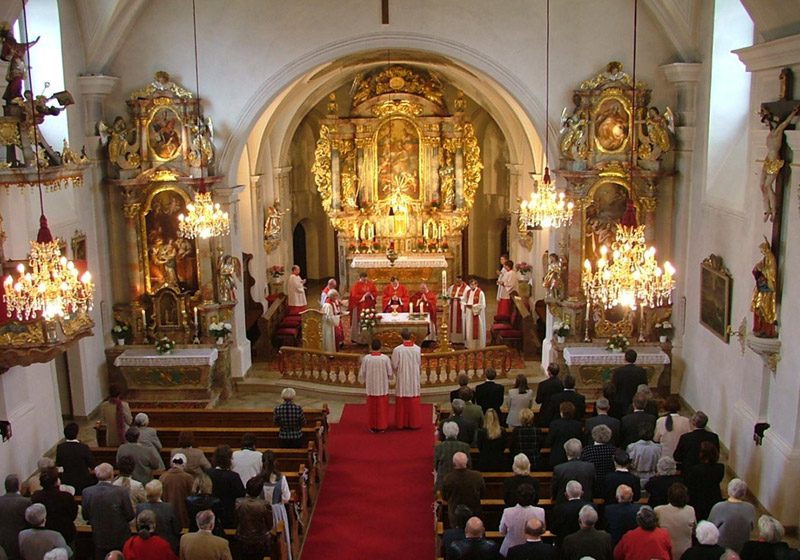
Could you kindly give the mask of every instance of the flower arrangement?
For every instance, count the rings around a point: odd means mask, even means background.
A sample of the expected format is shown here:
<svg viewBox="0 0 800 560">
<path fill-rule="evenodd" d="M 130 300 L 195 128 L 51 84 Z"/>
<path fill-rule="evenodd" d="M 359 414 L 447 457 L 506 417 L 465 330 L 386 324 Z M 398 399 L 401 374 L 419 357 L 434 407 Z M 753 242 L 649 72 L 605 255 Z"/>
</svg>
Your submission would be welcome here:
<svg viewBox="0 0 800 560">
<path fill-rule="evenodd" d="M 175 342 L 167 337 L 165 336 L 156 341 L 155 346 L 157 353 L 161 355 L 170 353 L 175 347 Z"/>
<path fill-rule="evenodd" d="M 445 239 L 441 244 L 441 249 L 445 251 L 449 249 L 449 245 L 447 241 Z"/>
<path fill-rule="evenodd" d="M 662 322 L 654 324 L 654 330 L 657 335 L 662 336 L 669 336 L 673 334 L 674 328 L 672 324 L 667 321 Z"/>
<path fill-rule="evenodd" d="M 425 244 L 424 240 L 420 238 L 420 239 L 417 240 L 416 245 L 417 249 L 419 250 L 423 250 L 425 246 Z"/>
<path fill-rule="evenodd" d="M 348 246 L 348 251 L 351 252 L 355 252 L 355 251 L 357 247 L 355 243 L 350 243 Z"/>
<path fill-rule="evenodd" d="M 571 326 L 567 323 L 560 321 L 555 321 L 553 324 L 553 330 L 554 334 L 558 337 L 565 337 L 570 334 Z"/>
<path fill-rule="evenodd" d="M 523 261 L 524 262 L 520 262 L 515 265 L 515 270 L 522 274 L 526 274 L 531 272 L 533 267 L 529 264 Z"/>
<path fill-rule="evenodd" d="M 223 338 L 232 332 L 232 327 L 230 323 L 211 323 L 208 328 L 210 334 L 216 338 Z"/>
<path fill-rule="evenodd" d="M 435 251 L 437 246 L 437 242 L 434 240 L 429 240 L 428 245 L 429 252 L 430 251 Z"/>
<path fill-rule="evenodd" d="M 359 323 L 361 331 L 370 331 L 374 328 L 378 321 L 377 313 L 376 313 L 374 308 L 365 308 L 360 313 L 360 321 Z"/>
<path fill-rule="evenodd" d="M 130 332 L 130 326 L 123 322 L 117 321 L 115 325 L 111 328 L 112 337 L 117 340 L 125 340 L 128 336 Z"/>
<path fill-rule="evenodd" d="M 361 240 L 358 247 L 359 251 L 362 252 L 366 251 L 368 247 L 368 246 L 366 242 L 367 241 Z"/>
<path fill-rule="evenodd" d="M 629 342 L 627 338 L 621 335 L 613 335 L 608 341 L 606 346 L 607 350 L 614 352 L 622 352 L 626 350 L 629 346 Z"/>
<path fill-rule="evenodd" d="M 277 279 L 281 277 L 285 274 L 285 270 L 284 266 L 277 265 L 273 265 L 267 270 L 271 275 L 273 279 Z"/>
<path fill-rule="evenodd" d="M 372 245 L 373 250 L 376 251 L 380 251 L 382 247 L 381 243 L 377 240 L 373 240 Z"/>
</svg>

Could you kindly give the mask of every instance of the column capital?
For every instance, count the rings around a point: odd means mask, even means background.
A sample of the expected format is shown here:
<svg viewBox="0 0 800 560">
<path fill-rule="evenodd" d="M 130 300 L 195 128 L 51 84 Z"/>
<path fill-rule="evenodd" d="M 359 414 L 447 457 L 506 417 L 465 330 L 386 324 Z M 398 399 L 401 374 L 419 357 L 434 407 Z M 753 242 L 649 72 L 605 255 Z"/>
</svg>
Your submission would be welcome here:
<svg viewBox="0 0 800 560">
<path fill-rule="evenodd" d="M 521 175 L 524 168 L 523 164 L 515 163 L 506 163 L 505 166 L 509 173 L 516 175 Z"/>
<path fill-rule="evenodd" d="M 669 82 L 675 84 L 690 82 L 696 82 L 699 80 L 702 63 L 679 63 L 664 64 L 660 66 Z"/>
<path fill-rule="evenodd" d="M 238 202 L 239 195 L 247 186 L 239 184 L 241 185 L 236 185 L 224 187 L 216 187 L 212 190 L 216 198 L 221 202 L 229 203 L 227 204 Z"/>
<path fill-rule="evenodd" d="M 120 78 L 106 75 L 99 74 L 97 75 L 79 75 L 77 79 L 81 89 L 81 93 L 85 95 L 93 95 L 106 96 L 111 93 Z"/>
<path fill-rule="evenodd" d="M 273 168 L 273 176 L 277 179 L 282 179 L 287 178 L 292 169 L 292 166 L 286 166 L 284 167 L 277 167 Z"/>
</svg>

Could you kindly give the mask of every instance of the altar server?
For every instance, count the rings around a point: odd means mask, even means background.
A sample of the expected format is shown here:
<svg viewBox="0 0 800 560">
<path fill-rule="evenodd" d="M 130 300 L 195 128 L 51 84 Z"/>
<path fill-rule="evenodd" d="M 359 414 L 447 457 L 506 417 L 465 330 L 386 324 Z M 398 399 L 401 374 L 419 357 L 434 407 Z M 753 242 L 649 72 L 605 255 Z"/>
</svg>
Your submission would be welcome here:
<svg viewBox="0 0 800 560">
<path fill-rule="evenodd" d="M 517 274 L 513 269 L 514 263 L 510 260 L 506 260 L 504 267 L 504 273 L 502 277 L 502 282 L 500 298 L 497 305 L 497 316 L 502 317 L 510 318 L 514 307 L 513 297 L 519 295 L 519 280 Z"/>
<path fill-rule="evenodd" d="M 351 326 L 350 335 L 352 342 L 360 344 L 368 344 L 368 339 L 366 335 L 361 333 L 360 326 L 360 314 L 362 310 L 375 307 L 378 293 L 374 283 L 367 278 L 367 273 L 361 272 L 359 278 L 352 286 L 349 297 L 349 309 L 351 320 Z"/>
<path fill-rule="evenodd" d="M 305 287 L 306 279 L 300 278 L 300 266 L 294 265 L 291 270 L 291 273 L 288 280 L 288 315 L 297 315 L 301 312 L 307 309 L 306 289 Z"/>
<path fill-rule="evenodd" d="M 326 301 L 322 308 L 323 316 L 323 348 L 326 352 L 335 353 L 344 340 L 343 327 L 341 323 L 341 316 L 342 316 L 339 299 L 339 294 L 337 290 L 330 290 Z"/>
<path fill-rule="evenodd" d="M 505 264 L 508 259 L 508 253 L 502 253 L 500 259 L 500 267 L 498 271 L 498 278 L 496 283 L 498 287 L 497 290 L 497 300 L 499 301 L 501 296 L 502 284 L 505 273 Z"/>
<path fill-rule="evenodd" d="M 320 300 L 320 305 L 323 306 L 327 300 L 328 294 L 330 290 L 337 290 L 337 281 L 332 278 L 328 280 L 326 287 L 322 289 Z"/>
<path fill-rule="evenodd" d="M 397 305 L 396 312 L 409 312 L 409 291 L 399 281 L 397 277 L 393 276 L 383 292 L 383 313 L 393 312 L 393 305 Z"/>
<path fill-rule="evenodd" d="M 380 352 L 381 342 L 376 337 L 371 344 L 372 352 L 362 359 L 360 373 L 364 380 L 366 387 L 369 429 L 373 432 L 384 432 L 388 427 L 389 381 L 393 376 L 392 363 L 390 358 Z"/>
<path fill-rule="evenodd" d="M 411 332 L 406 328 L 400 333 L 404 342 L 393 350 L 391 360 L 393 369 L 396 376 L 395 397 L 396 424 L 398 429 L 419 429 L 421 425 L 420 390 L 421 348 L 411 340 Z"/>
<path fill-rule="evenodd" d="M 486 344 L 485 307 L 485 296 L 483 292 L 479 287 L 476 278 L 471 278 L 469 284 L 469 288 L 465 293 L 462 299 L 464 307 L 465 343 L 468 349 L 484 348 Z"/>
<path fill-rule="evenodd" d="M 428 339 L 432 340 L 436 340 L 437 310 L 437 297 L 435 293 L 430 290 L 427 284 L 422 282 L 419 289 L 411 298 L 411 308 L 412 312 L 424 312 L 429 314 L 429 335 Z"/>
<path fill-rule="evenodd" d="M 448 332 L 448 337 L 451 343 L 463 344 L 465 342 L 464 327 L 463 306 L 462 297 L 468 289 L 468 285 L 463 279 L 463 275 L 458 275 L 455 282 L 448 290 L 448 294 L 450 298 L 450 302 Z"/>
</svg>

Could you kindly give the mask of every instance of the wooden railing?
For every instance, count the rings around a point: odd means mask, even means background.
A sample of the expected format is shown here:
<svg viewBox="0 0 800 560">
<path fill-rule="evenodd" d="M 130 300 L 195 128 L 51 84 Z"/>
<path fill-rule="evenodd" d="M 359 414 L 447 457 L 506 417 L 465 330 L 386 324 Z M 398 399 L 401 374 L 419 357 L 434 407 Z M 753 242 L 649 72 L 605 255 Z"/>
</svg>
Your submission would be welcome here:
<svg viewBox="0 0 800 560">
<path fill-rule="evenodd" d="M 349 387 L 364 387 L 364 382 L 359 375 L 362 355 L 353 353 L 340 353 L 330 354 L 324 351 L 284 346 L 279 353 L 279 367 L 283 378 Z M 447 353 L 423 353 L 421 367 L 421 386 L 427 387 L 455 384 L 459 373 L 466 373 L 472 382 L 483 379 L 484 368 L 491 367 L 495 368 L 499 377 L 505 377 L 512 368 L 512 353 L 507 346 L 490 346 L 481 349 L 467 350 L 458 350 Z"/>
</svg>

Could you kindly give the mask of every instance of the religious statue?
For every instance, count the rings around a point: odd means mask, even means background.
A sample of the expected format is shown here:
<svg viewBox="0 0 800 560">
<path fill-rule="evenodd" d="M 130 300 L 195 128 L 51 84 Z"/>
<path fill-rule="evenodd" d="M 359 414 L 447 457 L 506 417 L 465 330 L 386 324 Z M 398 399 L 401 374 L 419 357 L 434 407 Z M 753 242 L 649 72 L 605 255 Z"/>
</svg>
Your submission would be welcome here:
<svg viewBox="0 0 800 560">
<path fill-rule="evenodd" d="M 649 160 L 651 161 L 659 159 L 662 155 L 670 150 L 672 143 L 672 136 L 674 132 L 674 116 L 670 108 L 667 107 L 663 116 L 656 107 L 649 107 L 645 123 L 646 133 L 640 132 L 639 157 L 644 160 Z"/>
<path fill-rule="evenodd" d="M 279 245 L 281 238 L 282 219 L 285 214 L 289 212 L 289 209 L 281 210 L 279 199 L 275 199 L 274 205 L 267 208 L 267 214 L 265 222 L 264 234 L 264 243 L 267 253 L 271 253 Z"/>
<path fill-rule="evenodd" d="M 196 167 L 209 164 L 213 162 L 214 155 L 213 148 L 213 123 L 210 116 L 204 121 L 200 118 L 197 119 L 197 123 L 191 127 L 193 138 L 191 142 L 191 149 L 188 156 L 189 162 L 191 166 Z"/>
<path fill-rule="evenodd" d="M 777 204 L 777 195 L 774 187 L 777 176 L 785 162 L 780 158 L 784 132 L 791 122 L 800 112 L 800 103 L 795 108 L 783 122 L 777 124 L 777 119 L 766 109 L 760 110 L 761 122 L 767 124 L 770 130 L 766 140 L 767 153 L 763 165 L 760 177 L 760 187 L 763 199 L 764 209 L 764 221 L 774 221 Z"/>
<path fill-rule="evenodd" d="M 549 253 L 547 270 L 543 280 L 543 286 L 546 293 L 545 298 L 549 300 L 563 300 L 564 285 L 561 278 L 562 272 L 562 265 L 560 257 L 557 253 Z"/>
<path fill-rule="evenodd" d="M 136 129 L 127 127 L 125 120 L 121 116 L 117 116 L 110 127 L 106 125 L 101 121 L 98 124 L 98 131 L 102 141 L 107 144 L 109 161 L 113 164 L 121 167 L 125 169 L 134 169 L 139 167 L 141 160 L 138 150 L 138 142 L 136 139 Z M 133 139 L 133 142 L 129 142 L 129 137 Z"/>
<path fill-rule="evenodd" d="M 65 165 L 72 165 L 88 163 L 89 159 L 85 152 L 85 145 L 79 154 L 69 146 L 67 139 L 63 139 L 62 155 L 62 163 Z"/>
<path fill-rule="evenodd" d="M 440 178 L 441 200 L 443 208 L 448 209 L 452 209 L 455 203 L 455 170 L 453 164 L 453 155 L 449 150 L 443 149 L 440 152 L 440 163 L 439 174 Z"/>
<path fill-rule="evenodd" d="M 237 301 L 236 294 L 236 277 L 240 282 L 242 279 L 242 268 L 240 259 L 231 255 L 221 255 L 218 260 L 219 290 L 219 298 L 221 302 L 233 302 Z"/>
<path fill-rule="evenodd" d="M 0 60 L 9 62 L 6 77 L 8 83 L 3 96 L 7 104 L 11 104 L 13 100 L 22 96 L 22 90 L 24 81 L 27 76 L 27 70 L 24 58 L 27 50 L 33 46 L 40 40 L 38 36 L 34 41 L 27 43 L 21 43 L 17 42 L 13 35 L 9 22 L 3 22 L 0 25 L 0 41 L 2 41 L 2 46 L 0 49 Z"/>
<path fill-rule="evenodd" d="M 766 239 L 759 247 L 763 257 L 761 261 L 754 266 L 752 273 L 756 282 L 751 303 L 751 310 L 754 314 L 753 331 L 756 336 L 764 338 L 773 338 L 777 337 L 776 325 L 777 321 L 776 285 L 777 275 L 777 267 L 776 260 L 769 243 Z"/>
<path fill-rule="evenodd" d="M 584 111 L 576 108 L 572 115 L 567 115 L 567 109 L 565 106 L 562 112 L 561 122 L 562 126 L 560 131 L 561 137 L 560 149 L 563 156 L 572 158 L 585 159 L 587 154 L 586 131 L 587 121 Z"/>
</svg>

